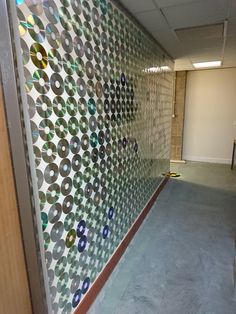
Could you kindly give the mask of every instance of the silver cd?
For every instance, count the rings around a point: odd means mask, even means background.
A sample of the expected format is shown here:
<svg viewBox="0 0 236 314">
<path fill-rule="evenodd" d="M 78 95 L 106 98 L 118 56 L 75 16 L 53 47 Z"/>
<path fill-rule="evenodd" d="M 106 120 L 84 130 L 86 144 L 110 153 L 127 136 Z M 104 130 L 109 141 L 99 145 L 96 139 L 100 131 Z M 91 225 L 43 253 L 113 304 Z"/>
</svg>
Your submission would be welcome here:
<svg viewBox="0 0 236 314">
<path fill-rule="evenodd" d="M 61 24 L 65 30 L 70 31 L 72 28 L 72 22 L 71 17 L 69 12 L 65 7 L 61 7 L 60 9 L 59 7 L 59 17 Z"/>
<path fill-rule="evenodd" d="M 27 45 L 25 41 L 21 38 L 20 43 L 21 41 L 21 49 L 22 55 L 23 65 L 26 65 L 29 61 L 30 56 L 29 51 L 28 45 Z"/>
<path fill-rule="evenodd" d="M 81 166 L 81 156 L 77 154 L 72 158 L 72 169 L 76 172 L 78 172 L 80 170 Z"/>
<path fill-rule="evenodd" d="M 37 181 L 38 189 L 40 189 L 41 188 L 44 181 L 43 173 L 40 171 L 42 170 L 36 169 Z"/>
<path fill-rule="evenodd" d="M 27 95 L 27 99 L 28 111 L 30 119 L 32 119 L 34 116 L 36 112 L 35 104 L 33 98 L 29 95 Z"/>
<path fill-rule="evenodd" d="M 62 139 L 58 142 L 57 149 L 58 155 L 62 158 L 66 158 L 68 156 L 69 152 L 69 144 L 67 140 L 66 139 Z"/>
<path fill-rule="evenodd" d="M 93 38 L 95 45 L 99 46 L 101 42 L 101 35 L 99 29 L 95 27 L 93 30 Z"/>
<path fill-rule="evenodd" d="M 44 174 L 44 178 L 47 183 L 50 184 L 54 183 L 57 179 L 59 174 L 59 170 L 57 165 L 54 163 L 50 163 L 52 164 L 48 164 L 45 169 Z"/>
<path fill-rule="evenodd" d="M 41 116 L 39 117 L 45 118 L 49 118 L 51 116 L 52 112 L 52 105 L 50 99 L 45 95 L 40 95 L 36 100 L 36 107 L 37 113 Z"/>
<path fill-rule="evenodd" d="M 76 92 L 77 88 L 76 84 L 72 76 L 67 76 L 64 81 L 65 89 L 68 95 L 70 96 L 74 96 Z"/>
<path fill-rule="evenodd" d="M 62 212 L 61 204 L 57 203 L 56 203 L 52 205 L 49 211 L 48 216 L 49 222 L 53 224 L 57 222 L 60 219 Z"/>
<path fill-rule="evenodd" d="M 82 24 L 81 20 L 77 14 L 73 15 L 72 19 L 72 23 L 73 29 L 76 35 L 78 36 L 82 36 L 83 32 Z"/>
<path fill-rule="evenodd" d="M 77 15 L 80 15 L 82 11 L 81 1 L 79 0 L 71 0 L 71 5 L 74 11 Z"/>
<path fill-rule="evenodd" d="M 57 73 L 53 73 L 50 79 L 50 84 L 53 91 L 56 95 L 62 95 L 64 91 L 64 85 L 62 77 Z"/>
<path fill-rule="evenodd" d="M 97 127 L 97 121 L 95 116 L 91 116 L 89 119 L 89 127 L 90 131 L 95 132 Z"/>
<path fill-rule="evenodd" d="M 59 221 L 55 223 L 52 228 L 50 235 L 51 239 L 54 242 L 58 242 L 56 241 L 60 240 L 64 230 L 64 226 L 62 222 L 60 221 Z"/>
<path fill-rule="evenodd" d="M 83 77 L 85 73 L 85 69 L 84 62 L 82 59 L 83 58 L 78 57 L 77 59 L 76 57 L 75 63 L 75 67 L 77 75 L 82 78 Z"/>
<path fill-rule="evenodd" d="M 29 33 L 35 42 L 40 43 L 44 42 L 45 38 L 45 31 L 44 26 L 40 18 L 33 14 L 34 15 L 29 15 L 27 21 L 27 25 Z"/>
<path fill-rule="evenodd" d="M 28 93 L 32 90 L 33 86 L 33 82 L 34 82 L 30 72 L 29 71 L 25 66 L 24 69 L 24 76 L 25 80 L 24 84 L 26 92 Z"/>
<path fill-rule="evenodd" d="M 85 52 L 85 56 L 86 54 L 87 59 L 91 61 L 93 58 L 93 48 L 90 42 L 86 41 L 84 46 Z"/>
<path fill-rule="evenodd" d="M 94 25 L 98 27 L 100 24 L 100 16 L 98 10 L 94 7 L 92 10 L 92 20 L 94 24 Z"/>
<path fill-rule="evenodd" d="M 39 136 L 39 131 L 37 125 L 32 121 L 30 121 L 31 128 L 32 140 L 34 145 L 37 141 Z"/>
<path fill-rule="evenodd" d="M 71 53 L 73 49 L 73 43 L 72 38 L 70 34 L 70 33 L 65 30 L 61 33 L 61 41 L 63 48 L 67 53 Z"/>
<path fill-rule="evenodd" d="M 61 191 L 64 196 L 66 196 L 70 194 L 71 193 L 72 185 L 72 179 L 69 177 L 67 177 L 63 179 L 61 186 Z"/>
<path fill-rule="evenodd" d="M 65 72 L 69 75 L 73 75 L 74 72 L 76 67 L 75 63 L 71 55 L 66 53 L 63 58 L 63 65 Z"/>
<path fill-rule="evenodd" d="M 70 174 L 71 170 L 71 164 L 70 159 L 66 158 L 62 160 L 59 167 L 60 174 L 62 177 L 66 177 Z"/>
<path fill-rule="evenodd" d="M 33 75 L 33 81 L 35 89 L 41 94 L 47 94 L 50 88 L 49 79 L 46 73 L 42 70 L 36 70 Z"/>
<path fill-rule="evenodd" d="M 84 97 L 86 94 L 86 86 L 85 82 L 82 78 L 78 78 L 77 83 L 77 91 L 80 97 Z"/>
<path fill-rule="evenodd" d="M 62 257 L 65 250 L 65 244 L 64 240 L 60 239 L 62 240 L 60 240 L 54 245 L 53 252 L 52 254 L 54 259 L 57 260 L 61 258 Z"/>
<path fill-rule="evenodd" d="M 51 0 L 44 0 L 43 2 L 43 6 L 45 14 L 47 18 L 51 23 L 56 24 L 58 23 L 59 19 L 59 15 L 57 7 L 55 3 L 55 1 Z"/>
<path fill-rule="evenodd" d="M 80 37 L 75 37 L 74 40 L 73 44 L 74 46 L 75 53 L 81 58 L 83 57 L 84 53 L 84 46 L 83 42 Z"/>
<path fill-rule="evenodd" d="M 75 136 L 71 138 L 70 145 L 70 149 L 73 154 L 77 154 L 80 150 L 81 142 L 80 144 L 80 139 L 76 136 Z"/>
<path fill-rule="evenodd" d="M 93 79 L 94 77 L 94 68 L 92 62 L 88 61 L 87 61 L 85 66 L 86 70 L 86 74 L 89 79 Z"/>
<path fill-rule="evenodd" d="M 96 94 L 98 98 L 102 98 L 103 94 L 103 88 L 102 84 L 98 81 L 99 82 L 96 82 L 95 86 Z"/>
<path fill-rule="evenodd" d="M 36 168 L 37 167 L 40 165 L 41 161 L 41 153 L 40 149 L 36 146 L 33 146 L 34 154 Z"/>
<path fill-rule="evenodd" d="M 46 27 L 46 36 L 49 43 L 54 49 L 58 49 L 60 47 L 61 43 L 61 38 L 59 33 L 56 27 L 52 24 L 48 24 Z"/>
<path fill-rule="evenodd" d="M 74 202 L 73 199 L 72 195 L 67 195 L 69 196 L 66 196 L 63 202 L 62 207 L 64 213 L 66 214 L 70 213 L 73 207 Z"/>
<path fill-rule="evenodd" d="M 48 56 L 48 61 L 50 66 L 54 72 L 60 72 L 62 69 L 62 63 L 63 65 L 61 57 L 59 53 L 56 49 L 51 49 L 50 51 L 49 49 Z"/>
<path fill-rule="evenodd" d="M 44 144 L 42 148 L 42 156 L 43 160 L 47 163 L 53 163 L 56 157 L 57 153 L 56 149 L 56 145 L 55 144 L 51 142 L 48 142 Z"/>
<path fill-rule="evenodd" d="M 84 134 L 81 139 L 81 146 L 83 150 L 87 150 L 89 146 L 89 136 L 86 134 Z"/>
</svg>

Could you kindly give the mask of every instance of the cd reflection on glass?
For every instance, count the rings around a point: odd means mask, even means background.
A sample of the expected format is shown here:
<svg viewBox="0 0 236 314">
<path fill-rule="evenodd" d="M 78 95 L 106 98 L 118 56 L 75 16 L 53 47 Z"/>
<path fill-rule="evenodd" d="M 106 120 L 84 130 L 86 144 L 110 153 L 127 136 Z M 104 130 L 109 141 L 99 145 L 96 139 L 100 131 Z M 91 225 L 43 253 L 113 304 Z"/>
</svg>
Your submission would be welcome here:
<svg viewBox="0 0 236 314">
<path fill-rule="evenodd" d="M 35 161 L 36 168 L 37 167 L 40 165 L 41 161 L 41 153 L 40 149 L 36 146 L 33 146 Z"/>
<path fill-rule="evenodd" d="M 62 77 L 57 73 L 53 73 L 50 79 L 50 84 L 53 91 L 56 95 L 62 95 L 64 90 L 64 85 Z"/>
<path fill-rule="evenodd" d="M 72 76 L 67 76 L 64 81 L 65 89 L 68 95 L 70 96 L 74 96 L 76 92 L 77 88 L 76 84 Z"/>
<path fill-rule="evenodd" d="M 39 68 L 40 69 L 45 69 L 47 66 L 48 61 L 47 54 L 45 50 L 42 45 L 38 44 L 39 43 L 35 43 L 31 46 L 30 51 L 30 53 L 31 59 L 35 66 Z"/>
<path fill-rule="evenodd" d="M 56 27 L 52 24 L 48 24 L 46 27 L 46 36 L 49 43 L 54 49 L 58 49 L 60 46 L 61 42 L 61 38 L 59 33 Z"/>
<path fill-rule="evenodd" d="M 39 43 L 40 43 L 44 42 L 45 38 L 45 31 L 44 26 L 40 18 L 35 15 L 29 15 L 27 21 L 27 25 L 29 32 L 29 33 L 33 39 L 35 41 Z"/>
<path fill-rule="evenodd" d="M 51 116 L 52 112 L 52 105 L 50 99 L 45 95 L 40 95 L 36 100 L 36 107 L 37 113 L 41 116 L 39 117 L 45 118 L 49 118 Z"/>
<path fill-rule="evenodd" d="M 69 32 L 68 32 L 64 30 L 61 34 L 61 41 L 63 48 L 67 53 L 71 53 L 73 49 L 73 43 L 72 38 Z"/>
<path fill-rule="evenodd" d="M 25 84 L 24 84 L 26 92 L 28 93 L 32 90 L 33 86 L 33 80 L 31 74 L 27 68 L 25 66 L 24 69 L 24 74 L 25 80 Z"/>
<path fill-rule="evenodd" d="M 19 20 L 19 24 L 18 28 L 20 36 L 22 37 L 26 34 L 27 30 L 27 25 L 26 20 L 23 13 L 22 12 L 18 7 L 17 9 L 17 16 Z"/>
<path fill-rule="evenodd" d="M 27 95 L 27 101 L 28 109 L 28 113 L 31 120 L 34 116 L 36 112 L 35 104 L 33 98 L 29 95 Z"/>
<path fill-rule="evenodd" d="M 43 1 L 43 6 L 45 14 L 48 20 L 53 24 L 57 24 L 59 20 L 59 15 L 57 7 L 54 0 L 50 0 Z"/>
<path fill-rule="evenodd" d="M 27 45 L 23 39 L 21 37 L 20 41 L 21 45 L 21 49 L 22 55 L 23 65 L 26 65 L 29 61 L 30 56 L 29 51 L 29 49 Z"/>
<path fill-rule="evenodd" d="M 46 94 L 49 90 L 50 88 L 49 79 L 46 73 L 42 70 L 36 70 L 33 75 L 33 81 L 35 89 L 41 94 Z"/>
<path fill-rule="evenodd" d="M 32 121 L 30 121 L 31 128 L 32 140 L 34 145 L 37 141 L 39 137 L 39 131 L 37 125 Z"/>
<path fill-rule="evenodd" d="M 54 72 L 60 72 L 62 68 L 62 61 L 61 57 L 59 53 L 56 49 L 51 49 L 50 51 L 49 49 L 48 56 L 48 61 L 50 66 Z"/>
</svg>

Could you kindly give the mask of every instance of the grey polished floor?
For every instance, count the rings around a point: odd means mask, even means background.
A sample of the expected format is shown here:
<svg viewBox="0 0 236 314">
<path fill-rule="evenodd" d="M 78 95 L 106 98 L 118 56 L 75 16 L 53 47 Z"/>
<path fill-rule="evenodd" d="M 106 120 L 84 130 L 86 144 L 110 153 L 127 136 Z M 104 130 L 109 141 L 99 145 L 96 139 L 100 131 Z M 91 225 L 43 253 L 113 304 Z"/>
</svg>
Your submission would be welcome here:
<svg viewBox="0 0 236 314">
<path fill-rule="evenodd" d="M 185 165 L 172 165 L 172 169 L 181 173 L 180 179 L 171 179 L 166 187 L 159 197 L 147 218 L 133 240 L 129 248 L 110 278 L 89 312 L 91 314 L 236 314 L 236 294 L 234 290 L 233 269 L 235 252 L 236 216 L 236 170 L 230 171 L 229 166 L 198 163 L 189 163 Z"/>
</svg>

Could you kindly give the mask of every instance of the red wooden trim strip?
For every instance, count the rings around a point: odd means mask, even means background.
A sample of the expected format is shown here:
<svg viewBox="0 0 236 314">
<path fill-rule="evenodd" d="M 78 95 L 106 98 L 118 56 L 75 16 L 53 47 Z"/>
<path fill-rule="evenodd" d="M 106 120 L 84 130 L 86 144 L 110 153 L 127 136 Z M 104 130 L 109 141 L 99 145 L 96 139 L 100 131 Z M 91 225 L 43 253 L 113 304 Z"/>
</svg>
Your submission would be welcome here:
<svg viewBox="0 0 236 314">
<path fill-rule="evenodd" d="M 82 300 L 75 312 L 75 314 L 86 314 L 92 304 L 95 300 L 101 290 L 112 272 L 116 266 L 137 231 L 155 202 L 158 196 L 162 190 L 169 179 L 169 176 L 166 176 L 159 185 L 149 201 L 132 226 L 108 262 L 103 270 L 93 284 Z"/>
</svg>

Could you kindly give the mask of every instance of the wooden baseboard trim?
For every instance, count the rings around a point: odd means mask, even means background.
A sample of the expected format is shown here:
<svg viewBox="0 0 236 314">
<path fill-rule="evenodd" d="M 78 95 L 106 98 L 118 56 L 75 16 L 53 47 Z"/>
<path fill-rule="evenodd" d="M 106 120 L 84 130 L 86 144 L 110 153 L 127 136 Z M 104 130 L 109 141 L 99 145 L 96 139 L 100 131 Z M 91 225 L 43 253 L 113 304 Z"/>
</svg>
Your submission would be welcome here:
<svg viewBox="0 0 236 314">
<path fill-rule="evenodd" d="M 165 176 L 150 199 L 143 210 L 135 221 L 118 247 L 115 252 L 111 257 L 103 270 L 90 288 L 86 295 L 85 295 L 77 309 L 76 308 L 75 314 L 86 314 L 90 307 L 93 303 L 106 282 L 122 256 L 126 250 L 129 244 L 138 230 L 145 218 L 155 202 L 158 196 L 163 189 L 165 185 L 169 180 L 169 176 Z"/>
</svg>

